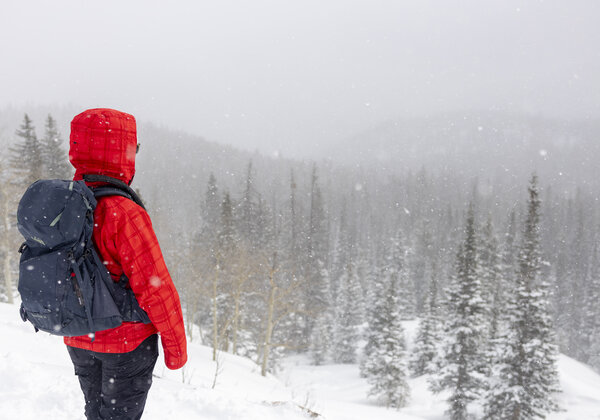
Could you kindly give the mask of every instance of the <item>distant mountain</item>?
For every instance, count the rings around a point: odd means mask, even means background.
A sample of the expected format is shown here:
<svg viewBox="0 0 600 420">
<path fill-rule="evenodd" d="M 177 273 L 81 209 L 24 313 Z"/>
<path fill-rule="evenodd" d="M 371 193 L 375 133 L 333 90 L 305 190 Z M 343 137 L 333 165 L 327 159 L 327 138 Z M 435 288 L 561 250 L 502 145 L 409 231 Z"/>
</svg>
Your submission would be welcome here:
<svg viewBox="0 0 600 420">
<path fill-rule="evenodd" d="M 600 121 L 570 121 L 514 114 L 483 112 L 479 113 L 458 113 L 412 119 L 400 119 L 383 123 L 348 139 L 332 148 L 328 154 L 340 163 L 364 166 L 376 166 L 383 170 L 392 172 L 425 168 L 430 171 L 475 177 L 489 177 L 493 179 L 518 178 L 535 171 L 550 182 L 574 184 L 578 185 L 591 183 L 597 186 L 600 178 Z"/>
</svg>

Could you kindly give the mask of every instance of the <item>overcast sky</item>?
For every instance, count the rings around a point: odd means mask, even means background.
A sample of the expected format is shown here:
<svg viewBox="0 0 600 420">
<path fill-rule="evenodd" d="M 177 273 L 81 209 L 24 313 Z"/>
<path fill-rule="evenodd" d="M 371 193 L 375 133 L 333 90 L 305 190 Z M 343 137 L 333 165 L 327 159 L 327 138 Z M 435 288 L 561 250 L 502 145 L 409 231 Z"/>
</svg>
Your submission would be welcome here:
<svg viewBox="0 0 600 420">
<path fill-rule="evenodd" d="M 304 155 L 387 119 L 465 109 L 502 109 L 554 116 L 600 118 L 600 0 L 524 1 L 508 0 L 436 1 L 324 0 L 170 1 L 0 1 L 0 106 L 34 104 L 74 104 L 81 107 L 112 107 L 132 113 L 140 120 L 150 120 L 242 148 Z"/>
</svg>

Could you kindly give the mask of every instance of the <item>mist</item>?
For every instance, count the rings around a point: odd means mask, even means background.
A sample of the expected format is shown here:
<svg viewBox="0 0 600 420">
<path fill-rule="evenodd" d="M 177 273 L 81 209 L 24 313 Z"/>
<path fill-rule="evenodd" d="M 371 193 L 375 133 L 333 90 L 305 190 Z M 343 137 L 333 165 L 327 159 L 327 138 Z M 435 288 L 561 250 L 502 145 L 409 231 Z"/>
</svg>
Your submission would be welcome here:
<svg viewBox="0 0 600 420">
<path fill-rule="evenodd" d="M 0 107 L 69 106 L 74 109 L 112 107 L 134 114 L 138 120 L 162 125 L 247 150 L 282 154 L 289 157 L 321 157 L 353 135 L 392 119 L 431 116 L 442 112 L 471 111 L 504 111 L 567 119 L 597 119 L 600 115 L 600 30 L 597 25 L 600 3 L 593 1 L 369 1 L 286 2 L 262 0 L 250 2 L 179 2 L 168 5 L 155 1 L 84 3 L 76 1 L 44 2 L 2 2 L 0 13 L 0 93 Z"/>
</svg>

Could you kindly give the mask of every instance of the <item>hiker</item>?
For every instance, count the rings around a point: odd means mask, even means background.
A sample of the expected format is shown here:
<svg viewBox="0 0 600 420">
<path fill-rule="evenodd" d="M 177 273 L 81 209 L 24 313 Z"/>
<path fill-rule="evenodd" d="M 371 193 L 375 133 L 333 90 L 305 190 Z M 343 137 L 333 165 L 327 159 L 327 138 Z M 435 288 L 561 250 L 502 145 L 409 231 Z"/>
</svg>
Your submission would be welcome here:
<svg viewBox="0 0 600 420">
<path fill-rule="evenodd" d="M 148 214 L 142 207 L 125 197 L 112 195 L 100 198 L 93 214 L 94 220 L 93 241 L 100 258 L 116 283 L 125 275 L 139 305 L 148 315 L 150 323 L 126 322 L 117 327 L 82 336 L 64 338 L 85 398 L 85 415 L 88 420 L 140 419 L 152 381 L 152 372 L 158 356 L 158 332 L 161 339 L 166 367 L 179 370 L 187 361 L 186 342 L 180 299 L 168 272 Z M 135 173 L 135 159 L 138 147 L 135 118 L 131 115 L 111 109 L 89 109 L 74 117 L 71 124 L 69 159 L 76 170 L 74 180 L 82 180 L 86 174 L 103 175 L 131 184 Z M 96 187 L 103 184 L 86 182 L 89 186 Z"/>
</svg>

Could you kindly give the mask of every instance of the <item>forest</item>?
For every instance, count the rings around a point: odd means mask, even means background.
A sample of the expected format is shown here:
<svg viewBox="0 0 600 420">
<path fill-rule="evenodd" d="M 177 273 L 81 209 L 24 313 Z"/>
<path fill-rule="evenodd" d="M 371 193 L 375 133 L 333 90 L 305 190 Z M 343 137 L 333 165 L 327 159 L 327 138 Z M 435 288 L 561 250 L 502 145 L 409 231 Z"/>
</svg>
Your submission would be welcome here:
<svg viewBox="0 0 600 420">
<path fill-rule="evenodd" d="M 560 351 L 600 371 L 600 265 L 597 170 L 593 167 L 597 146 L 591 146 L 597 131 L 583 123 L 575 130 L 553 122 L 555 128 L 538 135 L 545 122 L 524 117 L 512 118 L 510 127 L 487 116 L 465 124 L 463 119 L 446 130 L 439 129 L 450 116 L 429 123 L 387 124 L 347 142 L 329 157 L 308 162 L 242 151 L 150 124 L 141 124 L 138 169 L 133 185 L 145 201 L 161 243 L 162 250 L 181 297 L 189 340 L 212 346 L 214 360 L 223 351 L 254 359 L 263 375 L 278 370 L 278 362 L 288 354 L 306 353 L 315 364 L 356 363 L 371 386 L 370 396 L 388 407 L 402 408 L 410 394 L 406 380 L 410 376 L 431 375 L 431 390 L 449 390 L 448 412 L 452 419 L 467 419 L 471 402 L 483 404 L 487 418 L 541 418 L 558 408 L 554 398 L 559 389 L 555 363 Z M 15 216 L 18 200 L 29 184 L 39 178 L 71 178 L 66 139 L 51 114 L 42 123 L 41 131 L 27 113 L 6 140 L 0 165 L 1 301 L 17 302 L 19 236 Z M 419 320 L 418 340 L 412 352 L 407 352 L 402 324 L 407 320 Z M 403 154 L 402 144 L 417 137 L 422 148 Z M 366 162 L 362 154 L 374 149 L 390 155 Z M 511 149 L 497 139 L 513 138 L 524 146 Z M 461 144 L 451 131 L 459 125 Z M 483 139 L 471 148 L 466 140 Z"/>
</svg>

